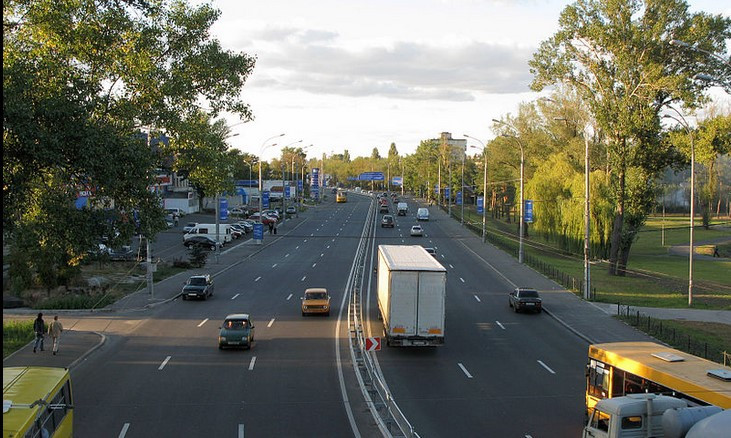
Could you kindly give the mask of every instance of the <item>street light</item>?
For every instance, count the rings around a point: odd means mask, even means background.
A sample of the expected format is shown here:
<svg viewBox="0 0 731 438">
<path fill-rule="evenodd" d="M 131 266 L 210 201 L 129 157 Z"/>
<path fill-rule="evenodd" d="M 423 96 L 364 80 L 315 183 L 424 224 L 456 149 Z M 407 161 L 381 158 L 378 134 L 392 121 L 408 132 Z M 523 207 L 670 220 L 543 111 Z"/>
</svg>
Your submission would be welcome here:
<svg viewBox="0 0 731 438">
<path fill-rule="evenodd" d="M 689 136 L 691 141 L 691 156 L 690 209 L 690 221 L 689 244 L 689 271 L 688 294 L 688 302 L 689 308 L 692 304 L 693 274 L 694 238 L 694 206 L 695 202 L 694 191 L 694 177 L 695 171 L 694 160 L 694 134 L 684 117 L 673 107 L 669 107 L 677 113 L 680 119 L 668 114 L 664 115 L 663 117 L 672 119 L 679 123 L 685 129 Z"/>
<path fill-rule="evenodd" d="M 483 181 L 483 208 L 482 231 L 482 236 L 483 244 L 486 240 L 486 227 L 487 205 L 487 152 L 485 144 L 480 140 L 467 134 L 463 134 L 464 137 L 469 138 L 478 142 L 482 145 L 484 166 Z M 471 147 L 477 149 L 473 144 Z"/>
<path fill-rule="evenodd" d="M 501 136 L 515 139 L 519 145 L 521 158 L 520 169 L 520 205 L 519 250 L 518 259 L 519 263 L 523 263 L 524 257 L 524 250 L 523 246 L 524 234 L 524 148 L 522 143 L 519 138 L 515 135 L 502 134 Z M 493 122 L 507 127 L 517 133 L 514 128 L 506 123 L 496 119 L 492 119 Z"/>
<path fill-rule="evenodd" d="M 261 146 L 259 152 L 259 188 L 259 222 L 263 224 L 262 218 L 263 204 L 263 193 L 262 170 L 262 155 L 265 149 L 272 146 L 276 146 L 276 143 L 269 145 L 266 144 L 271 140 L 275 138 L 281 137 L 285 135 L 284 133 L 277 135 L 273 136 L 264 141 Z"/>
<path fill-rule="evenodd" d="M 298 188 L 297 184 L 299 180 L 298 181 L 295 165 L 294 167 L 294 162 L 298 156 L 297 154 L 293 154 L 292 156 L 291 165 L 291 174 L 293 178 L 294 179 L 292 179 L 295 184 L 296 189 L 295 190 L 295 202 L 297 202 L 298 198 L 302 197 L 301 196 L 298 191 Z M 311 144 L 300 148 L 304 151 L 313 146 L 313 144 Z M 296 213 L 294 214 L 298 215 L 299 208 L 298 208 Z M 285 214 L 286 216 L 286 211 Z"/>
</svg>

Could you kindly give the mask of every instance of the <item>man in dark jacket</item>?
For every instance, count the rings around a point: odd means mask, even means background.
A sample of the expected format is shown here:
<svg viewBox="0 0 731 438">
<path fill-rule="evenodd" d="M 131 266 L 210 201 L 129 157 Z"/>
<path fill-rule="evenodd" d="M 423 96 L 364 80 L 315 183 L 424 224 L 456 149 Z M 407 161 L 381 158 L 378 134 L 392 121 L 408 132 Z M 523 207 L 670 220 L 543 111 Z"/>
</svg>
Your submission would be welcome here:
<svg viewBox="0 0 731 438">
<path fill-rule="evenodd" d="M 36 337 L 34 346 L 33 350 L 34 354 L 40 346 L 40 351 L 44 351 L 44 336 L 46 328 L 43 318 L 42 319 L 43 314 L 39 313 L 37 317 L 34 321 L 33 327 Z"/>
</svg>

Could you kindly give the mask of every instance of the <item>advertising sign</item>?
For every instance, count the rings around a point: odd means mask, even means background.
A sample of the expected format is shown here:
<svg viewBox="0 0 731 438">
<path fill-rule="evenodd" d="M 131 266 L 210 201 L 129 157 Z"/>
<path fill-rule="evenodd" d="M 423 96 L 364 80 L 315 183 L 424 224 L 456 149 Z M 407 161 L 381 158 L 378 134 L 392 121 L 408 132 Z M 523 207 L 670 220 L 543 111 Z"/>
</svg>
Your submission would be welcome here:
<svg viewBox="0 0 731 438">
<path fill-rule="evenodd" d="M 268 209 L 270 205 L 269 204 L 269 198 L 270 192 L 268 191 L 263 191 L 262 196 L 262 208 Z"/>
<path fill-rule="evenodd" d="M 444 190 L 445 194 L 445 198 L 447 199 L 451 199 L 450 194 L 450 188 L 448 187 L 447 186 Z"/>
<path fill-rule="evenodd" d="M 290 199 L 290 186 L 285 186 L 285 197 L 286 199 Z"/>
<path fill-rule="evenodd" d="M 262 223 L 256 222 L 255 221 L 253 228 L 253 238 L 257 243 L 261 243 L 263 239 L 264 231 L 264 227 Z"/>
<path fill-rule="evenodd" d="M 403 182 L 403 178 L 399 176 L 396 176 L 392 177 L 392 185 L 398 186 L 402 186 Z"/>
<path fill-rule="evenodd" d="M 456 205 L 462 205 L 462 191 L 457 191 L 456 196 Z"/>
<path fill-rule="evenodd" d="M 223 221 L 227 221 L 228 219 L 228 202 L 227 198 L 220 198 L 219 201 L 219 220 Z"/>
<path fill-rule="evenodd" d="M 533 221 L 533 201 L 531 200 L 524 200 L 525 208 L 524 215 L 524 219 L 526 223 L 532 223 Z"/>
<path fill-rule="evenodd" d="M 478 196 L 477 199 L 477 213 L 480 214 L 484 214 L 484 197 L 480 196 Z"/>
</svg>

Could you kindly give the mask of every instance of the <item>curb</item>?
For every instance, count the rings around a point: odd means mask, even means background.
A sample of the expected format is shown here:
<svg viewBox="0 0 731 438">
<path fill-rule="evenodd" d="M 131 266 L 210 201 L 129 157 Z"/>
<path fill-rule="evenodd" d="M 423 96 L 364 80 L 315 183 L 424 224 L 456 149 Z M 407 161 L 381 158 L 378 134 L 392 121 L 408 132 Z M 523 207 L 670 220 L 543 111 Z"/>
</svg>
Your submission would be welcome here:
<svg viewBox="0 0 731 438">
<path fill-rule="evenodd" d="M 91 354 L 105 343 L 107 338 L 104 334 L 97 332 L 90 332 L 100 336 L 100 341 L 94 346 L 85 352 L 78 358 L 69 365 L 68 368 L 71 369 L 80 364 L 84 360 Z"/>
<path fill-rule="evenodd" d="M 571 332 L 589 344 L 595 344 L 596 342 L 591 339 L 574 328 L 550 311 L 544 306 L 543 311 L 552 318 L 558 322 Z"/>
</svg>

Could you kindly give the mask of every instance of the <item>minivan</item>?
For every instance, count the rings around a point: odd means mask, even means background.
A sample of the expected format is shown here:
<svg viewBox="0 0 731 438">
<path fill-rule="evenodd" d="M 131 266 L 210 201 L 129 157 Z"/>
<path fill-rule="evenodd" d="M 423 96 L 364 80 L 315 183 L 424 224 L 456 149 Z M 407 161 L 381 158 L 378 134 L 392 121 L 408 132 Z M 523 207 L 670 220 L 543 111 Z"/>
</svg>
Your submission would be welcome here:
<svg viewBox="0 0 731 438">
<path fill-rule="evenodd" d="M 417 221 L 428 221 L 429 219 L 429 210 L 426 208 L 418 208 L 416 216 L 417 217 Z"/>
<path fill-rule="evenodd" d="M 184 235 L 184 241 L 195 235 L 204 235 L 216 240 L 216 224 L 198 224 Z M 229 224 L 219 224 L 219 239 L 222 244 L 228 243 L 232 241 L 231 229 Z"/>
</svg>

